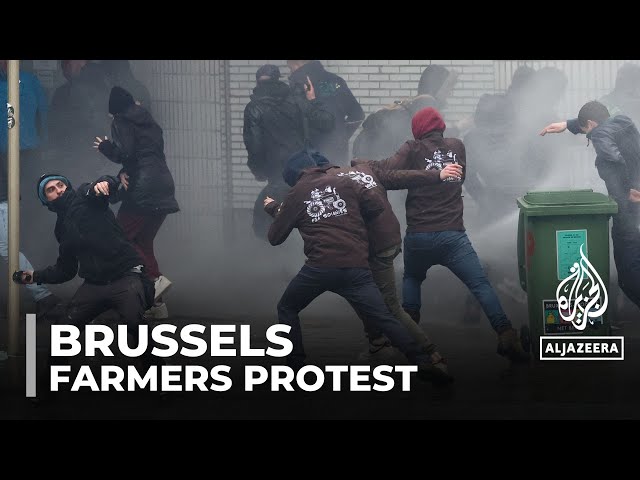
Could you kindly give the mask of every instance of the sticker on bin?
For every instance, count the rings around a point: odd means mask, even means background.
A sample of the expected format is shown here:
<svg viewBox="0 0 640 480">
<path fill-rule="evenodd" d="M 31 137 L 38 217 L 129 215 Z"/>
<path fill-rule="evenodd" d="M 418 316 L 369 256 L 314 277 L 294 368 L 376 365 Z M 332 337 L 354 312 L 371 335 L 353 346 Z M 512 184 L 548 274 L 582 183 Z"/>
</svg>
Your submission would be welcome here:
<svg viewBox="0 0 640 480">
<path fill-rule="evenodd" d="M 568 336 L 564 337 L 552 336 L 542 336 L 539 338 L 540 344 L 540 360 L 624 360 L 624 337 L 620 336 L 584 336 Z"/>
<path fill-rule="evenodd" d="M 543 331 L 545 335 L 566 335 L 575 334 L 580 332 L 569 318 L 572 311 L 575 311 L 575 300 L 570 303 L 566 308 L 561 310 L 558 305 L 558 299 L 545 299 L 543 302 Z M 596 318 L 589 318 L 584 330 L 587 333 L 591 331 L 596 332 L 604 324 L 602 315 Z"/>
</svg>

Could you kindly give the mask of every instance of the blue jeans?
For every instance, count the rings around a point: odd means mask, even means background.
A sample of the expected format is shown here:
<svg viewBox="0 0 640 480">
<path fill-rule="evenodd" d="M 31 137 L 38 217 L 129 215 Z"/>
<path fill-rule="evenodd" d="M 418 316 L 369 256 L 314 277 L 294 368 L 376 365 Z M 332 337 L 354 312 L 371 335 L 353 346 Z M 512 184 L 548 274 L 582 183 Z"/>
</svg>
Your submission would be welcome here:
<svg viewBox="0 0 640 480">
<path fill-rule="evenodd" d="M 466 233 L 461 231 L 407 233 L 404 240 L 403 309 L 419 311 L 421 307 L 421 284 L 425 280 L 428 269 L 434 265 L 442 265 L 452 271 L 469 289 L 477 299 L 495 331 L 504 327 L 510 327 L 511 323 L 504 312 L 499 300 L 484 271 L 476 253 Z"/>
<path fill-rule="evenodd" d="M 378 287 L 375 283 L 371 271 L 367 268 L 337 268 L 315 267 L 305 265 L 288 285 L 277 306 L 279 322 L 291 326 L 291 330 L 287 336 L 293 344 L 293 350 L 287 358 L 287 365 L 297 370 L 304 366 L 306 357 L 303 342 L 299 313 L 321 294 L 327 291 L 334 292 L 347 300 L 361 319 L 365 319 L 369 325 L 368 329 L 382 332 L 388 338 L 392 345 L 399 349 L 412 362 L 419 364 L 430 363 L 430 358 L 409 332 L 389 310 Z"/>
<path fill-rule="evenodd" d="M 6 262 L 8 259 L 8 204 L 5 200 L 0 203 L 0 256 L 4 258 Z M 51 294 L 48 288 L 42 285 L 33 284 L 29 285 L 26 285 L 27 290 L 36 302 L 41 300 Z M 22 253 L 19 253 L 19 268 L 22 270 L 33 270 L 33 267 L 27 259 Z"/>
</svg>

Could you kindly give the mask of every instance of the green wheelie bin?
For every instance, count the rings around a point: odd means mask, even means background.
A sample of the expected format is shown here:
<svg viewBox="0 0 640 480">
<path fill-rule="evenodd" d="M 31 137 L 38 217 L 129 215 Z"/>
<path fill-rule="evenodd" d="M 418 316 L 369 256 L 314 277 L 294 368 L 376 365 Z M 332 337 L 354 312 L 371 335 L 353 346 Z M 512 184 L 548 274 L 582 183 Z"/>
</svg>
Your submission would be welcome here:
<svg viewBox="0 0 640 480">
<path fill-rule="evenodd" d="M 524 348 L 529 348 L 535 361 L 540 359 L 540 336 L 569 335 L 602 336 L 611 334 L 605 301 L 609 285 L 609 218 L 617 212 L 617 203 L 606 195 L 595 192 L 591 189 L 556 191 L 532 191 L 517 199 L 519 214 L 517 246 L 520 285 L 528 295 L 529 329 L 523 328 L 521 336 Z"/>
</svg>

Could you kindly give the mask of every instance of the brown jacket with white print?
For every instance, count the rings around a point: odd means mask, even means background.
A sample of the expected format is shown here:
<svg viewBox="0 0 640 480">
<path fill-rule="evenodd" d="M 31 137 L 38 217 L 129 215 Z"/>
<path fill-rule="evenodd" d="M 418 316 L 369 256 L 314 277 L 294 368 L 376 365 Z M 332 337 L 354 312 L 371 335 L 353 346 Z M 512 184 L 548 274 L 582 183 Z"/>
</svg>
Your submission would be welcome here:
<svg viewBox="0 0 640 480">
<path fill-rule="evenodd" d="M 438 172 L 449 163 L 456 163 L 462 165 L 463 169 L 462 179 L 452 181 L 446 180 L 437 185 L 422 186 L 409 188 L 406 201 L 407 232 L 464 231 L 462 188 L 466 171 L 466 152 L 463 142 L 456 138 L 444 138 L 441 131 L 431 131 L 417 140 L 407 141 L 393 156 L 375 163 L 373 171 L 386 170 L 434 170 Z"/>
<path fill-rule="evenodd" d="M 268 233 L 268 239 L 273 246 L 283 243 L 294 228 L 298 228 L 304 242 L 304 252 L 307 257 L 306 265 L 321 267 L 368 268 L 368 233 L 366 224 L 384 211 L 385 206 L 379 194 L 353 181 L 347 176 L 339 176 L 327 174 L 328 170 L 338 168 L 332 165 L 305 169 L 295 185 L 282 203 L 272 202 L 265 207 L 265 211 L 275 217 Z"/>
<path fill-rule="evenodd" d="M 350 178 L 356 182 L 378 193 L 384 202 L 385 210 L 368 224 L 370 255 L 374 255 L 397 245 L 401 244 L 402 239 L 401 235 L 400 224 L 387 198 L 387 190 L 398 190 L 427 185 L 435 185 L 441 183 L 439 172 L 434 170 L 392 170 L 374 169 L 377 162 L 364 160 L 352 161 L 353 166 L 349 168 L 337 168 L 326 171 L 327 173 Z"/>
</svg>

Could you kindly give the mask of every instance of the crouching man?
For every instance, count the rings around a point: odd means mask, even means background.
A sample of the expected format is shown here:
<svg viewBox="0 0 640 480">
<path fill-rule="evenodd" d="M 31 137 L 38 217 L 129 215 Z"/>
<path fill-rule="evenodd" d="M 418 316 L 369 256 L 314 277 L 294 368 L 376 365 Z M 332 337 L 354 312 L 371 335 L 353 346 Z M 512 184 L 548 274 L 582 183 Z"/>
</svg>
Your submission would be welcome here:
<svg viewBox="0 0 640 480">
<path fill-rule="evenodd" d="M 103 312 L 112 309 L 118 313 L 121 323 L 127 325 L 129 334 L 134 340 L 130 345 L 138 345 L 138 325 L 143 322 L 143 314 L 153 302 L 153 285 L 143 273 L 143 262 L 117 222 L 108 202 L 109 195 L 117 191 L 119 184 L 116 178 L 106 175 L 91 183 L 84 183 L 74 190 L 68 178 L 58 174 L 45 174 L 38 180 L 37 193 L 41 203 L 57 215 L 54 233 L 59 245 L 59 255 L 55 264 L 43 269 L 22 271 L 22 284 L 60 284 L 71 280 L 77 275 L 84 279 L 68 306 L 66 314 L 58 323 L 71 324 L 81 329 Z M 47 340 L 46 355 L 48 365 L 50 362 L 50 346 Z M 144 359 L 145 363 L 154 362 L 148 354 Z"/>
</svg>

